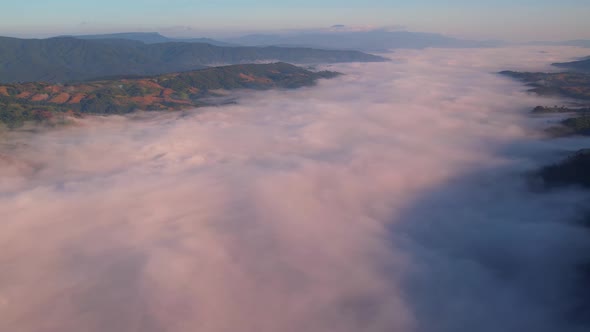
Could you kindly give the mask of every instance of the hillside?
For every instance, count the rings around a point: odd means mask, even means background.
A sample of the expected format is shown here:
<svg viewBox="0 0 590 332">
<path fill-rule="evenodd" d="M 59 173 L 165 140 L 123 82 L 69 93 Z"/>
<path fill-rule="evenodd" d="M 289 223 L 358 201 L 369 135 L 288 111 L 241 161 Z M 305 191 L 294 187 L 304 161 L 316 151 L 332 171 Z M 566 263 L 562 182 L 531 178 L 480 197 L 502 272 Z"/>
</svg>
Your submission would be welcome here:
<svg viewBox="0 0 590 332">
<path fill-rule="evenodd" d="M 546 166 L 539 170 L 538 174 L 543 180 L 545 184 L 549 187 L 571 186 L 572 185 L 588 188 L 590 188 L 590 172 L 588 171 L 590 168 L 590 149 L 582 149 L 567 158 L 556 164 Z"/>
<path fill-rule="evenodd" d="M 570 70 L 584 72 L 590 73 L 590 57 L 585 59 L 577 61 L 561 63 L 554 63 L 553 65 L 558 67 L 563 68 Z"/>
<path fill-rule="evenodd" d="M 223 47 L 200 43 L 189 43 L 183 42 L 148 44 L 132 40 L 112 39 L 86 40 L 68 37 L 45 39 L 23 39 L 0 37 L 0 83 L 45 81 L 50 82 L 62 82 L 92 80 L 104 77 L 136 75 L 143 76 L 193 70 L 216 65 L 279 61 L 304 64 L 311 63 L 361 62 L 386 61 L 384 58 L 356 51 L 336 51 L 305 48 L 257 47 Z"/>
<path fill-rule="evenodd" d="M 590 100 L 590 73 L 577 72 L 555 73 L 542 73 L 503 71 L 500 74 L 514 78 L 524 82 L 531 87 L 531 91 L 540 95 L 555 96 L 559 96 L 584 100 Z"/>
<path fill-rule="evenodd" d="M 577 100 L 577 106 L 538 106 L 533 109 L 531 113 L 540 114 L 571 114 L 575 116 L 561 121 L 559 125 L 548 128 L 546 131 L 550 136 L 555 137 L 574 135 L 590 135 L 590 123 L 589 118 L 590 106 L 586 104 L 590 97 L 590 73 L 578 72 L 551 73 L 502 71 L 500 74 L 514 78 L 526 83 L 531 88 L 530 91 L 544 96 L 557 96 Z"/>
<path fill-rule="evenodd" d="M 96 81 L 92 82 L 68 84 L 34 83 L 5 84 L 0 86 L 0 121 L 9 127 L 18 127 L 28 120 L 49 120 L 67 114 L 75 115 L 88 114 L 122 114 L 140 110 L 173 110 L 206 105 L 201 99 L 217 95 L 215 90 L 289 88 L 295 88 L 313 85 L 319 78 L 330 78 L 339 74 L 332 72 L 312 72 L 296 66 L 285 63 L 236 65 L 211 68 L 195 71 L 162 75 L 153 77 Z"/>
</svg>

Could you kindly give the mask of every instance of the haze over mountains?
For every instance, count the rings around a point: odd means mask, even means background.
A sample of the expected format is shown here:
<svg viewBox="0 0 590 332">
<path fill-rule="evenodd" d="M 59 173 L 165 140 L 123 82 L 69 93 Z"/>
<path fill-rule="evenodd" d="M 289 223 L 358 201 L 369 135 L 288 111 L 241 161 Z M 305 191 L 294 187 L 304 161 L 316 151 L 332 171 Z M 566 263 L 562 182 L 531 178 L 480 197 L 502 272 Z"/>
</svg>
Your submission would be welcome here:
<svg viewBox="0 0 590 332">
<path fill-rule="evenodd" d="M 574 40 L 556 41 L 534 41 L 527 44 L 533 45 L 537 45 L 558 46 L 568 46 L 581 47 L 590 48 L 590 40 L 587 40 L 582 39 L 578 40 Z"/>
<path fill-rule="evenodd" d="M 44 39 L 23 39 L 0 37 L 0 83 L 37 81 L 60 82 L 88 80 L 111 76 L 152 75 L 199 69 L 217 65 L 280 61 L 301 64 L 387 61 L 385 58 L 356 51 L 325 50 L 305 48 L 259 47 L 225 47 L 202 43 L 171 42 L 147 44 L 143 42 L 123 39 L 101 39 L 89 40 L 67 37 Z"/>
<path fill-rule="evenodd" d="M 156 32 L 125 32 L 121 33 L 104 34 L 84 35 L 66 35 L 60 37 L 71 37 L 81 39 L 95 40 L 96 39 L 125 39 L 139 41 L 148 44 L 174 42 L 205 43 L 218 46 L 240 46 L 238 45 L 224 42 L 209 38 L 170 38 L 162 35 Z"/>
<path fill-rule="evenodd" d="M 403 31 L 372 30 L 368 31 L 349 31 L 323 32 L 319 31 L 298 33 L 289 35 L 269 34 L 254 34 L 226 40 L 230 42 L 243 45 L 270 45 L 320 47 L 334 49 L 352 49 L 368 51 L 387 51 L 398 48 L 419 49 L 430 47 L 439 47 L 462 48 L 497 46 L 502 43 L 498 41 L 484 41 L 464 40 L 445 36 L 440 34 Z"/>
<path fill-rule="evenodd" d="M 532 12 L 552 29 L 562 29 L 561 35 L 541 34 L 539 25 L 525 25 L 534 37 L 512 29 L 507 14 L 515 8 L 491 2 L 470 16 L 461 12 L 480 3 L 461 0 L 415 6 L 416 21 L 445 24 L 426 33 L 399 30 L 404 25 L 419 27 L 394 17 L 419 1 L 363 0 L 277 2 L 267 1 L 108 0 L 88 3 L 56 0 L 44 5 L 24 1 L 5 3 L 0 14 L 0 33 L 79 33 L 46 39 L 0 38 L 0 332 L 589 332 L 590 324 L 590 148 L 590 112 L 589 48 L 550 44 L 529 45 L 525 40 L 590 38 L 586 33 L 572 33 Z M 483 16 L 491 17 L 507 34 L 490 33 Z M 471 24 L 461 32 L 455 25 L 461 15 Z M 382 29 L 378 16 L 400 25 Z M 357 26 L 316 27 L 336 21 Z M 493 36 L 514 42 L 486 41 L 483 36 Z M 541 8 L 546 1 L 525 0 Z M 424 6 L 437 10 L 421 14 Z"/>
<path fill-rule="evenodd" d="M 401 48 L 420 49 L 430 47 L 439 47 L 462 48 L 498 46 L 504 44 L 500 41 L 486 41 L 466 40 L 445 36 L 441 34 L 404 31 L 389 31 L 381 29 L 364 31 L 342 31 L 316 30 L 286 33 L 260 34 L 249 34 L 242 36 L 222 39 L 200 38 L 170 38 L 155 32 L 139 32 L 91 35 L 79 35 L 71 37 L 83 39 L 126 39 L 140 41 L 145 43 L 182 42 L 202 42 L 220 46 L 274 46 L 307 47 L 326 49 L 348 49 L 377 52 L 382 52 Z"/>
<path fill-rule="evenodd" d="M 458 48 L 495 47 L 511 45 L 535 45 L 558 46 L 590 47 L 590 40 L 536 41 L 517 43 L 511 43 L 499 40 L 472 40 L 452 37 L 436 33 L 405 31 L 391 31 L 384 29 L 378 29 L 355 31 L 342 30 L 338 28 L 323 30 L 307 30 L 295 32 L 277 33 L 257 33 L 228 38 L 177 38 L 167 37 L 157 32 L 130 32 L 107 34 L 81 35 L 73 35 L 69 37 L 92 40 L 97 39 L 125 39 L 139 41 L 149 44 L 171 42 L 206 43 L 219 46 L 273 46 L 296 47 L 308 47 L 324 49 L 343 49 L 373 52 L 386 52 L 396 49 L 421 49 L 430 47 L 441 48 Z M 347 29 L 343 25 L 342 29 Z"/>
<path fill-rule="evenodd" d="M 295 0 L 176 0 L 26 1 L 4 1 L 0 7 L 0 332 L 590 332 L 590 19 L 590 0 Z"/>
<path fill-rule="evenodd" d="M 552 65 L 562 68 L 564 68 L 570 70 L 585 72 L 590 72 L 590 57 L 586 57 L 586 58 L 577 61 L 562 63 L 556 63 Z"/>
</svg>

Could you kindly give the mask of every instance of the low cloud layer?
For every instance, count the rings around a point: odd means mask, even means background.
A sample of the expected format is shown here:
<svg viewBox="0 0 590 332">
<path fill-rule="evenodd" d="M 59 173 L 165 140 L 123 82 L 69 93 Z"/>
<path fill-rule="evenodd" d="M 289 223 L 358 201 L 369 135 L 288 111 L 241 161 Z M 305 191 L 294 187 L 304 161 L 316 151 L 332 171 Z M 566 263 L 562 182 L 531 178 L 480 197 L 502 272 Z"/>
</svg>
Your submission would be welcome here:
<svg viewBox="0 0 590 332">
<path fill-rule="evenodd" d="M 570 221 L 588 196 L 573 189 L 549 194 L 530 193 L 522 174 L 585 144 L 580 139 L 542 140 L 533 130 L 544 123 L 523 116 L 532 105 L 557 102 L 528 95 L 520 84 L 493 73 L 505 69 L 547 70 L 547 64 L 586 54 L 575 48 L 514 49 L 402 51 L 394 54 L 392 63 L 338 65 L 331 68 L 347 75 L 301 90 L 243 93 L 239 105 L 205 108 L 187 112 L 87 119 L 72 127 L 32 133 L 12 133 L 2 136 L 0 154 L 0 331 L 72 331 L 343 332 L 582 331 L 572 316 L 575 309 L 575 266 L 589 258 L 590 236 Z"/>
</svg>

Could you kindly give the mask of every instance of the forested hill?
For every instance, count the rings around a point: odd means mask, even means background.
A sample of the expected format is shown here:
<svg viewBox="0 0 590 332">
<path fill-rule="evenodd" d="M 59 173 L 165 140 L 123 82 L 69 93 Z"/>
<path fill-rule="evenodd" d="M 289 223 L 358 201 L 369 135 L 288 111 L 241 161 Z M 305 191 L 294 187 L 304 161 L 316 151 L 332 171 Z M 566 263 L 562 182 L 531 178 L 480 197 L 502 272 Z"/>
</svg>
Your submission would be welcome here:
<svg viewBox="0 0 590 332">
<path fill-rule="evenodd" d="M 82 81 L 120 75 L 154 75 L 199 69 L 217 65 L 280 61 L 303 64 L 316 63 L 363 62 L 385 61 L 385 58 L 356 51 L 323 50 L 306 48 L 262 47 L 224 47 L 201 43 L 191 43 L 179 42 L 148 44 L 132 40 L 114 39 L 89 40 L 67 37 L 44 39 L 23 39 L 0 37 L 0 83 L 45 81 L 46 82 L 61 82 Z"/>
<path fill-rule="evenodd" d="M 575 71 L 590 73 L 590 57 L 581 60 L 569 62 L 561 63 L 554 63 L 553 65 L 558 67 L 567 69 Z"/>
<path fill-rule="evenodd" d="M 590 100 L 590 73 L 578 72 L 547 73 L 539 72 L 526 72 L 504 71 L 499 73 L 514 78 L 524 82 L 531 87 L 531 91 L 540 95 L 555 96 L 559 96 L 584 100 Z"/>
<path fill-rule="evenodd" d="M 582 135 L 590 135 L 590 72 L 583 69 L 583 65 L 577 65 L 585 61 L 577 61 L 557 64 L 552 64 L 569 69 L 569 71 L 555 73 L 502 71 L 501 74 L 517 79 L 525 83 L 530 87 L 530 91 L 542 96 L 561 97 L 565 98 L 569 106 L 548 105 L 541 105 L 537 106 L 533 109 L 533 113 L 540 114 L 570 114 L 572 117 L 561 120 L 559 125 L 550 128 L 546 131 L 553 136 Z M 584 158 L 588 157 L 587 153 Z M 587 60 L 590 64 L 590 59 Z"/>
<path fill-rule="evenodd" d="M 48 120 L 63 117 L 64 114 L 76 115 L 89 114 L 123 114 L 138 110 L 172 110 L 205 105 L 201 99 L 216 95 L 219 90 L 246 89 L 294 88 L 313 85 L 319 78 L 330 78 L 338 75 L 338 73 L 326 71 L 314 72 L 286 63 L 273 63 L 271 64 L 258 64 L 223 66 L 194 71 L 162 75 L 143 78 L 119 79 L 67 84 L 41 83 L 21 83 L 0 85 L 0 122 L 9 127 L 18 127 L 28 120 Z"/>
</svg>

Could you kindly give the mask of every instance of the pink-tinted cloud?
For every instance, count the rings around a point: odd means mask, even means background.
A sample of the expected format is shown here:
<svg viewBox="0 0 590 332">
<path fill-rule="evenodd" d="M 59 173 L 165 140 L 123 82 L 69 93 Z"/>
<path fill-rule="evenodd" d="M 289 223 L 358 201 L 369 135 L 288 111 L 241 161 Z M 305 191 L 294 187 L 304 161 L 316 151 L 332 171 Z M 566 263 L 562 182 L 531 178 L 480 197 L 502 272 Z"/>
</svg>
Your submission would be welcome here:
<svg viewBox="0 0 590 332">
<path fill-rule="evenodd" d="M 464 331 L 483 323 L 482 331 L 519 331 L 564 326 L 560 306 L 538 301 L 528 286 L 497 273 L 504 262 L 520 264 L 526 272 L 543 270 L 536 253 L 555 253 L 545 261 L 552 267 L 562 260 L 572 264 L 578 260 L 573 249 L 587 248 L 587 241 L 560 224 L 519 224 L 518 220 L 545 213 L 552 222 L 561 214 L 571 216 L 584 196 L 575 191 L 537 198 L 518 185 L 521 172 L 535 167 L 534 158 L 544 160 L 552 156 L 561 143 L 539 142 L 523 112 L 543 100 L 525 93 L 521 85 L 493 73 L 503 69 L 545 69 L 547 63 L 583 54 L 575 48 L 516 49 L 403 51 L 394 54 L 392 63 L 339 65 L 331 68 L 347 74 L 314 87 L 291 91 L 243 92 L 239 104 L 177 113 L 84 119 L 74 126 L 32 133 L 4 133 L 0 151 L 0 331 L 162 331 L 251 332 Z M 568 298 L 552 270 L 542 284 L 549 298 Z M 512 305 L 519 305 L 510 317 L 503 316 Z M 524 250 L 541 244 L 543 251 Z M 472 175 L 482 174 L 483 184 Z"/>
</svg>

